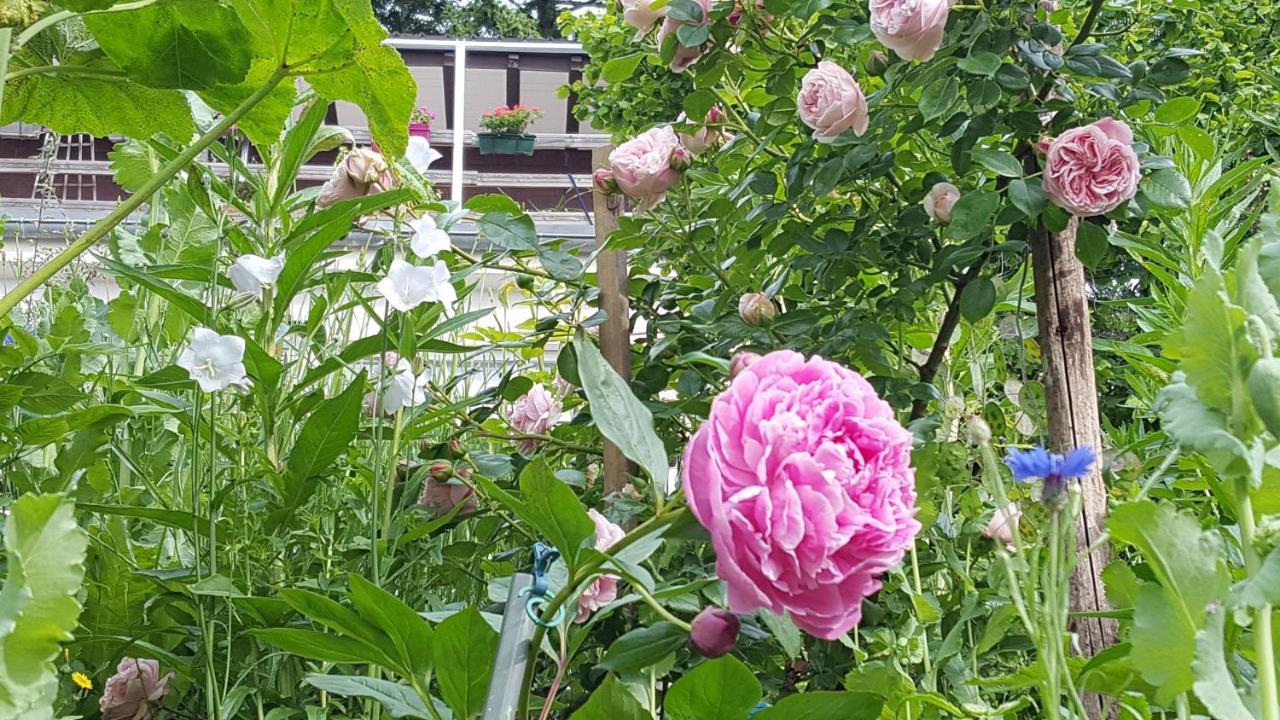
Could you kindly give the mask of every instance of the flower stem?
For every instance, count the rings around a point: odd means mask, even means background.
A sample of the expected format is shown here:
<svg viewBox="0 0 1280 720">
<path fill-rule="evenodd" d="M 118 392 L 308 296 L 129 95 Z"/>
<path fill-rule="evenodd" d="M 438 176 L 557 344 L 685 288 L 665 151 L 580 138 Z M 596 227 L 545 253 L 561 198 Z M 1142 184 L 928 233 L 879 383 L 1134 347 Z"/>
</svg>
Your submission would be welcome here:
<svg viewBox="0 0 1280 720">
<path fill-rule="evenodd" d="M 1261 720 L 1280 720 L 1280 692 L 1277 687 L 1276 658 L 1272 628 L 1272 605 L 1264 604 L 1255 611 L 1254 636 L 1259 691 L 1262 711 Z M 1258 573 L 1261 562 L 1254 544 L 1256 530 L 1248 478 L 1240 475 L 1235 482 L 1235 486 L 1242 547 L 1248 573 L 1252 577 Z"/>
<path fill-rule="evenodd" d="M 0 30 L 0 114 L 2 116 L 4 92 L 10 56 L 10 49 L 12 38 L 12 28 L 4 28 Z"/>
</svg>

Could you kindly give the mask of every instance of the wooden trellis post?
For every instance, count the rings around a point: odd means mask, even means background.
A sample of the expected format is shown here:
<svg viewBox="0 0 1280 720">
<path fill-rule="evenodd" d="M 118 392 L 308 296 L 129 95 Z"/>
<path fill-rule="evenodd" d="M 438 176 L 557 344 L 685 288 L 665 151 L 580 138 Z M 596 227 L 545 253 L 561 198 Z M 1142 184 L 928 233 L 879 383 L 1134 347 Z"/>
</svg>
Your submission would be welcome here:
<svg viewBox="0 0 1280 720">
<path fill-rule="evenodd" d="M 1034 234 L 1031 242 L 1040 343 L 1043 356 L 1050 450 L 1061 453 L 1085 445 L 1101 453 L 1102 441 L 1087 289 L 1083 265 L 1076 256 L 1076 242 L 1079 219 L 1073 219 L 1064 232 L 1055 234 L 1044 231 Z M 1087 557 L 1082 554 L 1103 533 L 1107 509 L 1107 494 L 1099 462 L 1090 476 L 1082 480 L 1083 492 L 1082 514 L 1078 521 L 1078 548 L 1081 555 L 1071 583 L 1073 612 L 1096 612 L 1109 609 L 1100 575 L 1109 561 L 1110 551 L 1104 546 Z M 1088 658 L 1113 645 L 1118 634 L 1115 621 L 1102 618 L 1084 618 L 1075 624 L 1082 651 Z"/>
<path fill-rule="evenodd" d="M 608 250 L 599 253 L 596 262 L 600 306 L 608 316 L 600 331 L 600 345 L 602 354 L 616 372 L 629 382 L 631 375 L 630 311 L 628 293 L 628 273 L 627 258 L 624 251 Z M 625 200 L 622 196 L 603 193 L 598 188 L 593 190 L 594 225 L 597 248 L 603 247 L 609 235 L 618 228 L 618 218 L 623 213 Z M 604 494 L 621 491 L 628 481 L 629 462 L 616 445 L 606 440 L 604 448 Z M 593 169 L 608 168 L 612 145 L 594 149 L 592 156 Z"/>
</svg>

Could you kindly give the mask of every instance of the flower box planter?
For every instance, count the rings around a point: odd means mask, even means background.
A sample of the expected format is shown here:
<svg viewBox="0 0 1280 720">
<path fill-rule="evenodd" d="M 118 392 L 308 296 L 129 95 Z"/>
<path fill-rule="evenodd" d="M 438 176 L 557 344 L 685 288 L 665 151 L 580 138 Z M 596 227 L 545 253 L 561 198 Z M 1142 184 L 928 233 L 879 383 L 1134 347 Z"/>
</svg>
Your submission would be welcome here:
<svg viewBox="0 0 1280 720">
<path fill-rule="evenodd" d="M 477 137 L 477 145 L 481 155 L 502 154 L 525 155 L 532 155 L 534 151 L 536 136 L 531 134 L 520 135 L 510 134 L 480 133 Z"/>
<path fill-rule="evenodd" d="M 429 140 L 431 136 L 431 125 L 428 123 L 409 123 L 409 135 L 412 137 L 420 137 Z"/>
</svg>

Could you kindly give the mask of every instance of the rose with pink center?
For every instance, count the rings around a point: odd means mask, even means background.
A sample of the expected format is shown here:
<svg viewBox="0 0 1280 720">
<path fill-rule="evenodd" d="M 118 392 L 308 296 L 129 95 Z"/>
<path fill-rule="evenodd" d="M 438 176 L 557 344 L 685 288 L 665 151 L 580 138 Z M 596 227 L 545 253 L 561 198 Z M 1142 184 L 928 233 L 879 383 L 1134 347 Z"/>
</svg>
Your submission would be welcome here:
<svg viewBox="0 0 1280 720">
<path fill-rule="evenodd" d="M 914 471 L 910 463 L 912 437 L 863 377 L 831 361 L 778 350 L 742 368 L 724 393 L 715 399 L 709 417 L 692 438 L 682 463 L 684 490 L 693 513 L 709 531 L 717 557 L 717 573 L 726 583 L 729 609 L 742 615 L 760 608 L 790 613 L 798 627 L 818 638 L 836 639 L 859 623 L 863 599 L 881 589 L 880 576 L 900 563 L 921 527 L 915 517 Z"/>
<path fill-rule="evenodd" d="M 622 193 L 639 202 L 637 210 L 642 212 L 653 208 L 665 197 L 667 192 L 681 180 L 683 174 L 676 168 L 682 161 L 681 154 L 687 152 L 681 143 L 678 135 L 670 125 L 653 128 L 615 148 L 610 154 L 609 159 L 613 181 Z"/>
<path fill-rule="evenodd" d="M 905 60 L 931 60 L 942 43 L 950 9 L 950 0 L 870 0 L 870 22 L 872 30 L 879 41 Z"/>
<path fill-rule="evenodd" d="M 815 139 L 823 143 L 831 143 L 850 128 L 859 137 L 866 132 L 869 124 L 869 114 L 867 102 L 860 86 L 849 72 L 832 61 L 824 60 L 804 77 L 797 101 L 801 120 L 814 131 Z"/>
<path fill-rule="evenodd" d="M 1104 215 L 1136 196 L 1140 179 L 1140 161 L 1132 146 L 1134 134 L 1124 122 L 1108 117 L 1089 125 L 1068 130 L 1049 143 L 1044 163 L 1043 189 L 1051 202 L 1080 217 Z"/>
<path fill-rule="evenodd" d="M 605 607 L 617 599 L 619 577 L 612 575 L 603 575 L 597 579 L 578 597 L 578 609 L 573 622 L 581 624 L 586 622 L 593 613 Z M 625 534 L 621 527 L 609 520 L 594 509 L 589 509 L 588 513 L 595 526 L 595 550 L 602 552 L 606 551 L 623 538 Z"/>
<path fill-rule="evenodd" d="M 527 435 L 546 435 L 559 420 L 562 413 L 562 406 L 543 385 L 534 385 L 529 392 L 517 400 L 510 412 L 509 421 L 516 430 Z M 517 441 L 517 446 L 521 452 L 527 455 L 532 453 L 537 447 L 540 441 L 535 438 L 526 438 Z"/>
</svg>

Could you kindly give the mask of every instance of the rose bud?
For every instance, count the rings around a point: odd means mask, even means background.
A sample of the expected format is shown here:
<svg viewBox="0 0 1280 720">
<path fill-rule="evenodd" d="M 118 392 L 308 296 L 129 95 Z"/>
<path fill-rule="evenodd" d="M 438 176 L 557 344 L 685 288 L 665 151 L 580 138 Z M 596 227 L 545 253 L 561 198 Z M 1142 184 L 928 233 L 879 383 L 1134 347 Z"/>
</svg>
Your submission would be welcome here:
<svg viewBox="0 0 1280 720">
<path fill-rule="evenodd" d="M 931 220 L 941 225 L 949 225 L 952 219 L 952 211 L 961 196 L 960 190 L 954 185 L 948 182 L 939 182 L 927 193 L 923 201 L 924 208 Z"/>
<path fill-rule="evenodd" d="M 460 458 L 466 456 L 466 450 L 461 441 L 455 438 L 448 441 L 447 445 L 449 454 L 454 458 Z"/>
<path fill-rule="evenodd" d="M 451 478 L 454 474 L 453 464 L 446 460 L 436 460 L 429 466 L 428 471 L 431 478 L 438 481 L 443 481 Z"/>
<path fill-rule="evenodd" d="M 684 145 L 681 145 L 672 151 L 671 158 L 671 169 L 681 172 L 688 169 L 693 163 L 694 154 Z"/>
<path fill-rule="evenodd" d="M 731 360 L 729 372 L 729 377 L 731 380 L 737 377 L 743 371 L 752 364 L 762 358 L 759 354 L 754 352 L 742 352 L 735 355 Z"/>
<path fill-rule="evenodd" d="M 598 168 L 593 175 L 593 183 L 596 190 L 603 193 L 612 195 L 619 193 L 619 188 L 611 170 L 604 168 Z"/>
<path fill-rule="evenodd" d="M 735 650 L 741 621 L 733 614 L 717 607 L 706 607 L 693 620 L 690 632 L 690 646 L 703 657 L 714 659 L 725 655 Z"/>
<path fill-rule="evenodd" d="M 883 76 L 888 69 L 889 65 L 889 57 L 883 52 L 877 50 L 871 52 L 866 63 L 866 70 L 869 75 L 877 77 Z"/>
<path fill-rule="evenodd" d="M 753 326 L 759 326 L 775 318 L 777 314 L 777 307 L 769 297 L 763 293 L 747 293 L 740 298 L 739 307 L 739 313 L 742 320 L 747 324 Z"/>
</svg>

